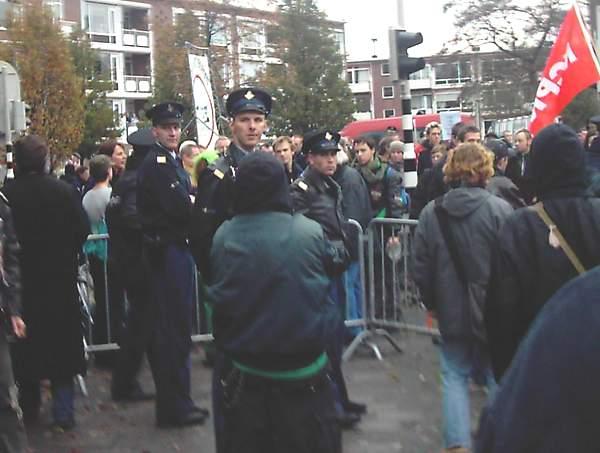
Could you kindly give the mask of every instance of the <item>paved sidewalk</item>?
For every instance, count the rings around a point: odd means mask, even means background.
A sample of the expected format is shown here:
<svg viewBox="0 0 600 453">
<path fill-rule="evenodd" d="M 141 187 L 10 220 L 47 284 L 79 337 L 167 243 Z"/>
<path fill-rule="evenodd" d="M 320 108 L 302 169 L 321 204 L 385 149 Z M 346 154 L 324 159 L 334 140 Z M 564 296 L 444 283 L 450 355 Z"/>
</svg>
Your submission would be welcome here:
<svg viewBox="0 0 600 453">
<path fill-rule="evenodd" d="M 441 451 L 441 426 L 438 353 L 429 337 L 412 334 L 403 334 L 398 337 L 405 348 L 405 354 L 396 353 L 383 339 L 377 340 L 386 359 L 380 363 L 367 349 L 359 349 L 351 360 L 344 365 L 352 399 L 368 403 L 369 412 L 355 431 L 344 431 L 344 453 L 427 453 Z M 37 453 L 149 453 L 182 452 L 214 453 L 214 445 L 212 419 L 204 426 L 170 430 L 160 430 L 154 427 L 154 402 L 131 404 L 115 404 L 110 398 L 110 374 L 92 368 L 86 380 L 90 394 L 88 398 L 78 397 L 76 413 L 78 426 L 70 433 L 55 433 L 49 430 L 49 407 L 45 405 L 40 424 L 29 429 L 31 451 Z M 205 407 L 210 407 L 210 371 L 201 365 L 203 354 L 199 352 L 193 355 L 193 396 L 196 402 Z M 485 395 L 480 392 L 471 392 L 476 408 L 481 408 Z M 144 389 L 152 390 L 151 376 L 146 368 L 142 377 Z"/>
</svg>

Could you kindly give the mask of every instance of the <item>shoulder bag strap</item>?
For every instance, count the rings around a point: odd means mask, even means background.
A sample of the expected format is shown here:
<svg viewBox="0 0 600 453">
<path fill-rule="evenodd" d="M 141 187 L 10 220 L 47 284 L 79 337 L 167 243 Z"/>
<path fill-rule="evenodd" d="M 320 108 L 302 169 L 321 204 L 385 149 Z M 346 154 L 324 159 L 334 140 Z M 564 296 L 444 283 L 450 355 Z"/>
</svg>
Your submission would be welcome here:
<svg viewBox="0 0 600 453">
<path fill-rule="evenodd" d="M 467 275 L 458 251 L 457 245 L 450 229 L 448 214 L 441 204 L 442 198 L 444 197 L 438 197 L 434 203 L 434 210 L 438 220 L 442 234 L 448 248 L 449 254 L 456 270 L 460 280 L 465 287 L 468 285 L 468 280 Z"/>
<path fill-rule="evenodd" d="M 548 227 L 550 231 L 550 234 L 555 236 L 560 246 L 572 264 L 579 274 L 583 274 L 587 271 L 577 256 L 560 231 L 558 227 L 548 214 L 543 205 L 543 202 L 539 202 L 533 206 L 537 214 Z"/>
</svg>

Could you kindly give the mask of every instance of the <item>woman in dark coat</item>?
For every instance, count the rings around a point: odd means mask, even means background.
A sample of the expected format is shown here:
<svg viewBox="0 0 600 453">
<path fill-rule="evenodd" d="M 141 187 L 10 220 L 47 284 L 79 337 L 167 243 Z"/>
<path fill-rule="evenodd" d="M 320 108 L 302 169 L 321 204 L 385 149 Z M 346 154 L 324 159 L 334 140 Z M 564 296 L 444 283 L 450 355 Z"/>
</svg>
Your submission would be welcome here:
<svg viewBox="0 0 600 453">
<path fill-rule="evenodd" d="M 71 186 L 47 175 L 48 149 L 46 143 L 38 136 L 30 135 L 15 144 L 15 157 L 17 168 L 17 178 L 3 190 L 10 203 L 14 218 L 14 225 L 21 248 L 20 257 L 22 281 L 23 318 L 27 325 L 27 339 L 16 344 L 14 358 L 16 377 L 20 387 L 21 406 L 27 419 L 36 419 L 41 403 L 39 383 L 41 379 L 49 379 L 52 387 L 53 401 L 53 416 L 55 424 L 66 430 L 74 425 L 74 400 L 73 377 L 85 371 L 81 324 L 81 317 L 76 288 L 77 266 L 77 256 L 89 232 L 89 224 L 76 192 Z"/>
</svg>

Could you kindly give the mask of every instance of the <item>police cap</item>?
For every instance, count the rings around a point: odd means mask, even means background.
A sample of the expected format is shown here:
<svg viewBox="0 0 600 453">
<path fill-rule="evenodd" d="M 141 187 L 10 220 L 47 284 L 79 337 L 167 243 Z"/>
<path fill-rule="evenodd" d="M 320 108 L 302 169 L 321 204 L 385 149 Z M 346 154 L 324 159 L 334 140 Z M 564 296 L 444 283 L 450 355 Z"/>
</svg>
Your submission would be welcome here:
<svg viewBox="0 0 600 453">
<path fill-rule="evenodd" d="M 150 110 L 146 112 L 146 116 L 151 119 L 153 126 L 165 124 L 179 124 L 183 118 L 184 107 L 182 104 L 175 102 L 164 102 L 159 104 L 154 105 Z"/>
<path fill-rule="evenodd" d="M 148 147 L 153 145 L 157 141 L 153 134 L 151 128 L 142 128 L 134 132 L 127 137 L 127 142 L 131 145 L 135 147 Z"/>
<path fill-rule="evenodd" d="M 304 136 L 302 150 L 304 154 L 310 153 L 317 154 L 326 154 L 332 151 L 338 151 L 338 144 L 340 140 L 340 134 L 329 130 L 321 130 L 319 131 L 313 131 L 308 133 Z"/>
<path fill-rule="evenodd" d="M 262 113 L 266 116 L 270 115 L 272 104 L 272 98 L 267 92 L 261 89 L 253 87 L 244 87 L 231 92 L 227 98 L 226 105 L 227 114 L 232 118 L 239 113 L 249 111 Z"/>
</svg>

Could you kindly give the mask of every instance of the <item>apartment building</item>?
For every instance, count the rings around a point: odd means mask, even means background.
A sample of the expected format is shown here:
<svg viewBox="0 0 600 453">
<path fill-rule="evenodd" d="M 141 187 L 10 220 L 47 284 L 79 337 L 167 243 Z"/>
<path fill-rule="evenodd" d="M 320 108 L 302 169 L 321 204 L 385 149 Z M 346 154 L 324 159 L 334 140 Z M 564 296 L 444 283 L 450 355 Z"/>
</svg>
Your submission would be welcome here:
<svg viewBox="0 0 600 453">
<path fill-rule="evenodd" d="M 514 61 L 497 52 L 474 52 L 455 55 L 438 55 L 425 58 L 426 67 L 410 76 L 410 85 L 412 100 L 412 114 L 418 114 L 456 111 L 471 112 L 482 121 L 492 118 L 527 114 L 526 81 L 513 83 L 507 75 L 509 69 L 515 65 Z M 346 62 L 347 81 L 355 99 L 357 108 L 355 115 L 355 119 L 382 118 L 401 115 L 401 100 L 391 79 L 388 59 L 373 59 Z"/>
<path fill-rule="evenodd" d="M 98 52 L 98 73 L 109 74 L 113 90 L 106 94 L 121 122 L 120 126 L 124 131 L 134 122 L 152 94 L 153 80 L 154 31 L 162 24 L 177 21 L 178 16 L 192 11 L 199 19 L 199 34 L 206 38 L 208 29 L 210 37 L 206 44 L 212 56 L 214 74 L 221 82 L 217 94 L 222 96 L 224 90 L 253 80 L 260 71 L 270 64 L 282 64 L 277 54 L 278 48 L 273 40 L 273 31 L 278 25 L 278 15 L 275 9 L 259 9 L 237 6 L 232 1 L 180 0 L 41 0 L 51 8 L 65 35 L 79 27 L 87 32 L 93 48 Z M 339 45 L 341 54 L 346 55 L 344 40 L 344 23 L 335 21 L 326 21 Z M 7 12 L 13 8 L 18 8 L 19 0 L 0 0 L 0 39 Z"/>
</svg>

